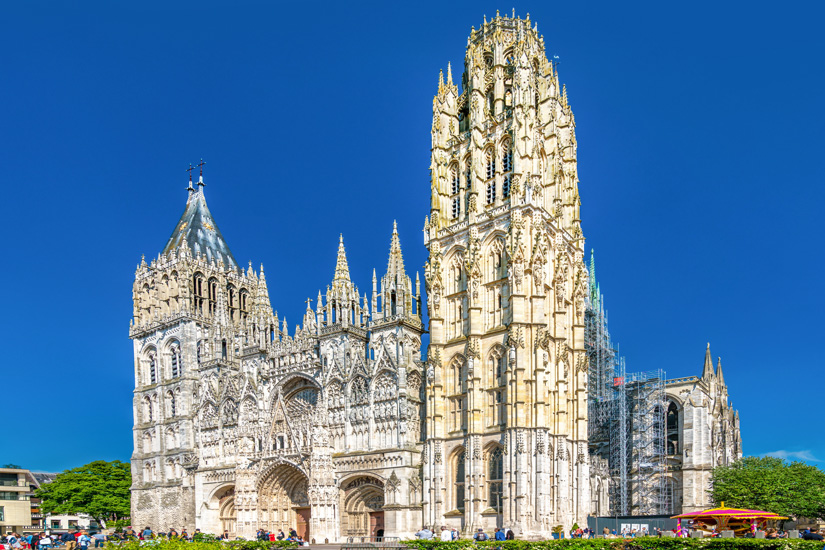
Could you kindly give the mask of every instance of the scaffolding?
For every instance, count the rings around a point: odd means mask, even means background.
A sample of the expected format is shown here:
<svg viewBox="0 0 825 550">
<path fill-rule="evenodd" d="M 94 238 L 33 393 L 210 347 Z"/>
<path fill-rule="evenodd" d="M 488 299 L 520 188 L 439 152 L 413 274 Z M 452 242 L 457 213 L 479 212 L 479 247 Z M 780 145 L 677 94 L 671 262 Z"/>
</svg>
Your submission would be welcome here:
<svg viewBox="0 0 825 550">
<path fill-rule="evenodd" d="M 666 411 L 665 378 L 663 369 L 653 371 L 625 374 L 624 388 L 627 404 L 626 408 L 630 416 L 629 489 L 631 496 L 631 515 L 656 515 L 670 513 L 666 508 L 666 489 L 667 465 L 665 452 L 666 432 Z"/>
<path fill-rule="evenodd" d="M 610 513 L 614 515 L 651 515 L 671 513 L 666 496 L 667 468 L 665 451 L 666 439 L 666 416 L 665 375 L 663 370 L 627 374 L 625 358 L 619 355 L 610 338 L 603 298 L 595 278 L 595 262 L 591 251 L 589 300 L 585 318 L 585 347 L 589 361 L 588 384 L 588 434 L 590 455 L 606 461 L 610 477 Z"/>
<path fill-rule="evenodd" d="M 588 435 L 591 454 L 603 454 L 609 440 L 609 421 L 612 414 L 614 392 L 613 387 L 615 353 L 607 327 L 607 316 L 604 310 L 602 297 L 598 287 L 595 283 L 594 264 L 591 256 L 590 296 L 585 316 L 585 347 L 589 360 L 588 383 L 589 396 L 588 401 Z"/>
</svg>

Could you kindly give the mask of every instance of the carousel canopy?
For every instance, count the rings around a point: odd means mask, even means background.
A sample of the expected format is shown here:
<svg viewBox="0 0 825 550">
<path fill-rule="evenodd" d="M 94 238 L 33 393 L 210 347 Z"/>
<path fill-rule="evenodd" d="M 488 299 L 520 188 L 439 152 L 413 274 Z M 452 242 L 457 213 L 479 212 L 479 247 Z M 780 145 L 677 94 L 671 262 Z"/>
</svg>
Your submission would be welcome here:
<svg viewBox="0 0 825 550">
<path fill-rule="evenodd" d="M 738 509 L 726 507 L 723 501 L 721 507 L 695 512 L 671 516 L 675 519 L 690 519 L 694 520 L 707 519 L 712 519 L 722 517 L 740 519 L 754 519 L 758 520 L 775 519 L 787 519 L 789 518 L 770 512 L 747 509 Z"/>
</svg>

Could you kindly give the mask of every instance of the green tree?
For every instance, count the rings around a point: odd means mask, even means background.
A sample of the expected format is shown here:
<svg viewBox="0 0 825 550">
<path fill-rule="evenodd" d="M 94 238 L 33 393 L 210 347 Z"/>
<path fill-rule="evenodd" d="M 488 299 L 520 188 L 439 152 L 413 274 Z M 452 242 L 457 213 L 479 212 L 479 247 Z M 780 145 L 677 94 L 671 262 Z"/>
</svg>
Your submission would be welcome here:
<svg viewBox="0 0 825 550">
<path fill-rule="evenodd" d="M 87 513 L 99 522 L 130 516 L 130 497 L 131 475 L 130 465 L 119 461 L 108 462 L 104 461 L 95 461 L 84 466 L 62 472 L 51 482 L 42 486 L 35 494 L 42 500 L 41 508 L 47 513 L 69 514 L 74 513 Z"/>
<path fill-rule="evenodd" d="M 825 472 L 816 467 L 800 462 L 786 463 L 783 459 L 772 457 L 746 457 L 728 466 L 721 466 L 713 469 L 711 498 L 717 506 L 725 501 L 726 506 L 767 511 L 790 517 L 825 518 Z"/>
<path fill-rule="evenodd" d="M 16 464 L 10 463 L 2 466 L 2 468 L 15 469 L 22 469 L 22 467 Z"/>
</svg>

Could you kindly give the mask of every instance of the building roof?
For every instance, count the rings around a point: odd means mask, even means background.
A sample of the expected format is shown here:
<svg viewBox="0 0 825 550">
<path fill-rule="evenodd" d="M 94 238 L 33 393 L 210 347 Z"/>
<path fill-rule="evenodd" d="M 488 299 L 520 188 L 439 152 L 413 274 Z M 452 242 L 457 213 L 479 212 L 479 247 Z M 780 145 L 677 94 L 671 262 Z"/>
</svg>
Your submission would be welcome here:
<svg viewBox="0 0 825 550">
<path fill-rule="evenodd" d="M 163 250 L 164 255 L 179 247 L 185 243 L 195 256 L 199 253 L 209 261 L 223 261 L 226 268 L 238 270 L 238 265 L 231 252 L 207 206 L 201 179 L 198 183 L 198 190 L 190 189 L 189 195 L 184 212 Z"/>
</svg>

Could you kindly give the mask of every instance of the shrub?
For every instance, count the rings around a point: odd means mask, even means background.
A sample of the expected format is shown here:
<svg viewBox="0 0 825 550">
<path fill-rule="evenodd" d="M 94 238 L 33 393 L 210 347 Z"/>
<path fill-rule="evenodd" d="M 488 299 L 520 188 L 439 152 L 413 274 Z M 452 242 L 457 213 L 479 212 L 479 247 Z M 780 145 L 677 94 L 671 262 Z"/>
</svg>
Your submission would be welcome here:
<svg viewBox="0 0 825 550">
<path fill-rule="evenodd" d="M 212 535 L 204 534 L 200 541 L 187 542 L 180 540 L 154 539 L 150 541 L 143 541 L 111 542 L 106 545 L 112 550 L 116 547 L 120 550 L 147 550 L 147 545 L 154 550 L 286 550 L 298 547 L 297 543 L 289 541 L 230 541 L 224 542 L 217 539 Z"/>
<path fill-rule="evenodd" d="M 415 550 L 463 550 L 473 548 L 481 550 L 691 550 L 823 550 L 823 542 L 795 539 L 777 539 L 773 540 L 736 538 L 732 539 L 711 538 L 699 539 L 643 537 L 631 539 L 570 539 L 535 541 L 526 541 L 520 540 L 475 542 L 469 539 L 447 542 L 431 540 L 417 540 L 402 541 L 403 545 Z"/>
</svg>

